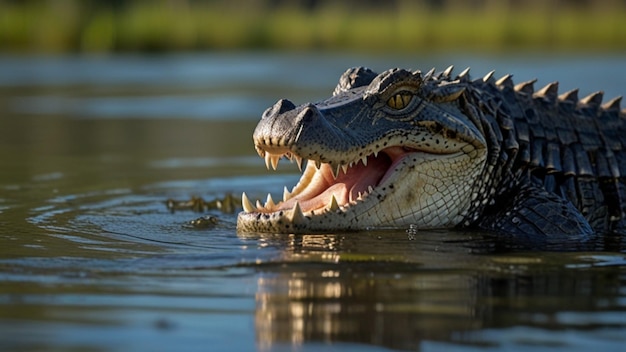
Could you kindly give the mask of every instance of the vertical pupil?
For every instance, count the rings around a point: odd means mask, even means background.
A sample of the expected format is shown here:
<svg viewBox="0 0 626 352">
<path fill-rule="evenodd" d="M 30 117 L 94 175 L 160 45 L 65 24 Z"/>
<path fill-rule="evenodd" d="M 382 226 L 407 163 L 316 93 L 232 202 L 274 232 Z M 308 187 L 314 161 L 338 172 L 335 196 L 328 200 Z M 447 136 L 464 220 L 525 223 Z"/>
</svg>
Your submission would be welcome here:
<svg viewBox="0 0 626 352">
<path fill-rule="evenodd" d="M 402 97 L 403 103 L 403 107 L 406 107 L 408 105 L 412 98 L 412 96 L 408 94 L 403 94 Z"/>
<path fill-rule="evenodd" d="M 395 99 L 396 100 L 395 105 L 398 109 L 404 108 L 404 102 L 401 95 L 400 94 L 396 94 Z"/>
<path fill-rule="evenodd" d="M 404 108 L 409 105 L 410 102 L 412 98 L 412 95 L 408 93 L 398 93 L 393 96 L 387 101 L 387 105 L 392 108 L 395 109 L 399 110 Z"/>
</svg>

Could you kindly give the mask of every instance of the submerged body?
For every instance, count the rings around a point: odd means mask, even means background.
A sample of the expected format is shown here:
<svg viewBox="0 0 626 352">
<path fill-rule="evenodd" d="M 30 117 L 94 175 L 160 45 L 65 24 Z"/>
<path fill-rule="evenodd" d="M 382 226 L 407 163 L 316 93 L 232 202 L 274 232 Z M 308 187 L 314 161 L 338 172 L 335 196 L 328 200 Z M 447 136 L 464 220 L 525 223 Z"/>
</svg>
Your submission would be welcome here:
<svg viewBox="0 0 626 352">
<path fill-rule="evenodd" d="M 514 85 L 509 75 L 496 81 L 491 74 L 473 81 L 466 70 L 454 78 L 450 68 L 440 73 L 393 69 L 377 74 L 366 68 L 353 68 L 343 74 L 331 98 L 314 104 L 295 105 L 287 100 L 281 100 L 265 112 L 253 135 L 256 149 L 269 166 L 276 167 L 281 157 L 307 164 L 299 182 L 290 192 L 286 187 L 282 202 L 274 202 L 270 195 L 264 204 L 252 205 L 245 194 L 242 198 L 244 211 L 238 217 L 238 230 L 248 232 L 311 232 L 376 228 L 444 228 L 461 227 L 478 228 L 529 242 L 583 241 L 596 233 L 621 232 L 625 230 L 626 118 L 618 97 L 601 106 L 602 92 L 597 92 L 579 101 L 576 90 L 558 96 L 556 82 L 535 93 L 531 82 Z"/>
</svg>

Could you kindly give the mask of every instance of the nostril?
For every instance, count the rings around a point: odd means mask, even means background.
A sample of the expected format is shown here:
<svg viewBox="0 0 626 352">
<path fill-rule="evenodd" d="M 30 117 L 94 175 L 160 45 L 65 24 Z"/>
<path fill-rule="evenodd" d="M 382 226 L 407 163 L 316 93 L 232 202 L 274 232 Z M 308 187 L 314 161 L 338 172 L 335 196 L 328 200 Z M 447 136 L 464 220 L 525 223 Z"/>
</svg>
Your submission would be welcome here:
<svg viewBox="0 0 626 352">
<path fill-rule="evenodd" d="M 288 111 L 295 109 L 296 107 L 292 102 L 286 99 L 281 99 L 271 107 L 266 110 L 263 114 L 262 118 L 265 118 L 282 114 Z"/>
<path fill-rule="evenodd" d="M 318 111 L 315 106 L 311 104 L 307 104 L 304 108 L 298 115 L 300 118 L 302 122 L 311 122 L 316 116 Z"/>
<path fill-rule="evenodd" d="M 275 104 L 274 109 L 278 111 L 276 113 L 281 114 L 291 110 L 295 109 L 297 107 L 292 102 L 286 99 L 281 99 Z"/>
</svg>

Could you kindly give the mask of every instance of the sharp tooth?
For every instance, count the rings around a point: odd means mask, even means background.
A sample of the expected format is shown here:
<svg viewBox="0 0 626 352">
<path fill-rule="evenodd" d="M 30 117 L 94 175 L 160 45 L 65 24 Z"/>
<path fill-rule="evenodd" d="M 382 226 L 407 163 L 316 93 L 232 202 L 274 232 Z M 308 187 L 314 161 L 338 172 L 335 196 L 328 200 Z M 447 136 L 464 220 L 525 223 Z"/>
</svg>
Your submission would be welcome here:
<svg viewBox="0 0 626 352">
<path fill-rule="evenodd" d="M 268 193 L 266 202 L 265 204 L 265 208 L 270 209 L 274 208 L 275 207 L 275 203 L 272 198 L 271 196 L 272 195 Z"/>
<path fill-rule="evenodd" d="M 255 149 L 260 157 L 263 158 L 264 158 L 266 154 L 265 150 L 264 150 L 261 148 L 255 145 Z"/>
<path fill-rule="evenodd" d="M 290 198 L 291 194 L 288 190 L 286 186 L 284 187 L 283 196 L 283 201 L 287 201 Z"/>
<path fill-rule="evenodd" d="M 299 170 L 302 171 L 302 158 L 296 155 L 294 155 L 294 157 L 298 166 Z"/>
<path fill-rule="evenodd" d="M 371 194 L 374 190 L 374 189 L 371 185 L 369 186 L 368 187 L 368 194 Z"/>
<path fill-rule="evenodd" d="M 374 157 L 377 157 L 378 153 L 378 151 L 374 151 L 373 153 Z"/>
<path fill-rule="evenodd" d="M 292 210 L 291 214 L 288 215 L 289 220 L 293 223 L 302 223 L 305 218 L 305 217 L 300 207 L 298 202 L 296 201 L 293 209 Z"/>
<path fill-rule="evenodd" d="M 342 163 L 341 167 L 345 175 L 346 173 L 347 175 L 348 165 L 344 164 L 343 165 Z"/>
<path fill-rule="evenodd" d="M 336 179 L 339 175 L 340 166 L 338 164 L 338 166 L 334 168 L 332 166 L 331 168 L 333 179 Z"/>
<path fill-rule="evenodd" d="M 327 207 L 328 210 L 331 211 L 335 212 L 336 211 L 339 209 L 339 206 L 335 196 L 334 195 L 331 195 L 331 199 Z"/>
<path fill-rule="evenodd" d="M 242 194 L 242 206 L 244 211 L 247 212 L 254 212 L 255 210 L 254 206 L 252 204 L 245 193 L 244 191 Z"/>
<path fill-rule="evenodd" d="M 277 155 L 271 155 L 271 164 L 273 169 L 276 170 L 281 156 Z"/>
<path fill-rule="evenodd" d="M 270 170 L 270 168 L 271 160 L 270 162 L 271 157 L 270 153 L 265 153 L 264 160 L 265 160 L 265 164 L 267 169 Z"/>
<path fill-rule="evenodd" d="M 263 206 L 260 201 L 261 200 L 257 200 L 256 203 L 256 208 L 258 209 L 262 209 L 263 207 Z"/>
<path fill-rule="evenodd" d="M 365 156 L 361 159 L 361 163 L 362 162 L 364 166 L 367 166 L 367 157 Z"/>
<path fill-rule="evenodd" d="M 321 166 L 322 163 L 320 162 L 322 161 L 316 160 L 315 161 L 315 167 L 319 170 Z"/>
</svg>

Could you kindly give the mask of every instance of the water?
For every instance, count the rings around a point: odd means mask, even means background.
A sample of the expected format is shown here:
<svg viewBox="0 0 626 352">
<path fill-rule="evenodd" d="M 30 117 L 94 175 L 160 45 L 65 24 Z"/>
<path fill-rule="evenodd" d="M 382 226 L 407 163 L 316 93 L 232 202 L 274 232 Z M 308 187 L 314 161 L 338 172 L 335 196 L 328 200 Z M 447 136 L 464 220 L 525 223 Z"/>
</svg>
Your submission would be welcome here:
<svg viewBox="0 0 626 352">
<path fill-rule="evenodd" d="M 207 211 L 218 223 L 202 230 L 188 224 L 205 213 L 167 210 L 166 199 L 186 200 L 195 195 L 209 201 L 245 191 L 253 198 L 263 198 L 266 193 L 281 194 L 283 185 L 297 181 L 296 167 L 282 164 L 278 172 L 268 172 L 252 148 L 251 133 L 261 112 L 283 96 L 299 104 L 329 95 L 339 75 L 349 66 L 366 65 L 378 70 L 396 66 L 427 70 L 433 66 L 470 66 L 476 76 L 496 68 L 497 74 L 512 73 L 517 82 L 539 77 L 537 87 L 559 79 L 562 91 L 581 86 L 581 95 L 604 89 L 607 98 L 626 93 L 625 57 L 579 56 L 575 58 L 535 56 L 515 57 L 436 56 L 414 57 L 288 54 L 256 54 L 84 57 L 0 57 L 0 350 L 34 351 L 305 350 L 458 350 L 622 350 L 626 340 L 626 240 L 616 238 L 606 251 L 568 253 L 499 251 L 478 233 L 471 234 L 449 231 L 335 233 L 322 235 L 247 235 L 235 233 L 236 212 Z"/>
</svg>

